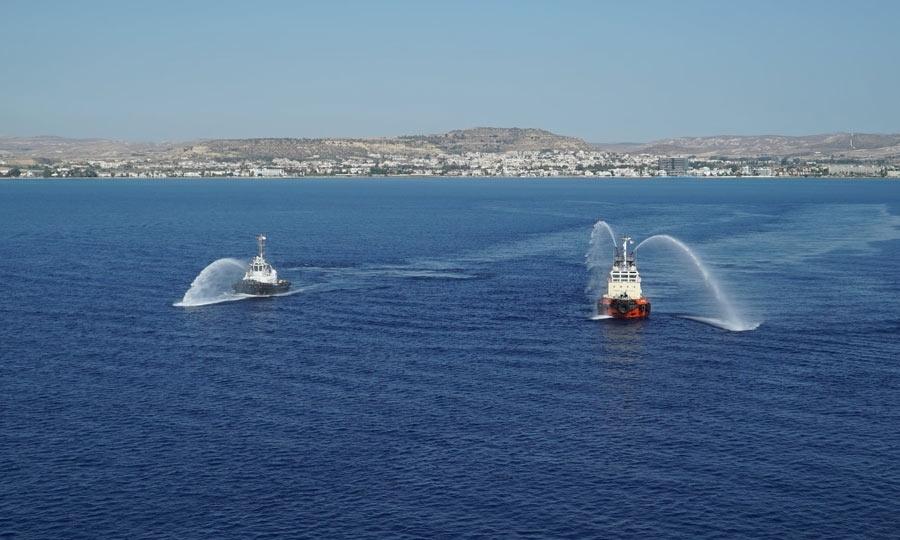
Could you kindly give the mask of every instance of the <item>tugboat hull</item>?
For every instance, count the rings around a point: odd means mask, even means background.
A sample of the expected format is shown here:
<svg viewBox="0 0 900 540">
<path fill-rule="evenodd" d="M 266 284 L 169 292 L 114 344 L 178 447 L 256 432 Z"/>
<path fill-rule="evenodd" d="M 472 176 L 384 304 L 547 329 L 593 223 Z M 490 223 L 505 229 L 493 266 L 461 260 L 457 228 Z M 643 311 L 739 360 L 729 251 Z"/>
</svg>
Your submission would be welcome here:
<svg viewBox="0 0 900 540">
<path fill-rule="evenodd" d="M 244 279 L 238 282 L 233 285 L 234 291 L 239 294 L 244 294 L 258 296 L 269 296 L 279 294 L 286 292 L 290 289 L 290 282 L 285 280 L 280 280 L 276 283 L 265 283 L 257 281 Z"/>
<path fill-rule="evenodd" d="M 625 298 L 610 298 L 604 295 L 598 303 L 598 311 L 614 318 L 623 319 L 643 319 L 649 317 L 651 310 L 651 305 L 649 300 L 642 297 L 637 299 Z"/>
</svg>

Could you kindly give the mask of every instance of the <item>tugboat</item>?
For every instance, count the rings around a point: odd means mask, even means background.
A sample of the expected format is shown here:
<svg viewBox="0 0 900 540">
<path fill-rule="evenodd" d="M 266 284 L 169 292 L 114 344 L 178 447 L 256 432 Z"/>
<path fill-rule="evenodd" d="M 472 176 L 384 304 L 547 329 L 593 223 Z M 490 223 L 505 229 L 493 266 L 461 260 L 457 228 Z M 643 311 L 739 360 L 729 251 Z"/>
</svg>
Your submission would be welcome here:
<svg viewBox="0 0 900 540">
<path fill-rule="evenodd" d="M 641 280 L 636 264 L 634 251 L 628 252 L 628 245 L 633 243 L 630 237 L 623 236 L 621 249 L 617 247 L 611 271 L 609 271 L 607 292 L 598 301 L 598 313 L 621 319 L 641 319 L 646 318 L 650 315 L 651 307 L 650 301 L 642 295 Z"/>
<path fill-rule="evenodd" d="M 264 258 L 266 236 L 261 234 L 256 237 L 258 245 L 259 254 L 252 259 L 242 280 L 235 283 L 232 287 L 236 293 L 258 296 L 268 296 L 285 292 L 289 290 L 291 284 L 288 280 L 278 279 L 277 272 Z"/>
</svg>

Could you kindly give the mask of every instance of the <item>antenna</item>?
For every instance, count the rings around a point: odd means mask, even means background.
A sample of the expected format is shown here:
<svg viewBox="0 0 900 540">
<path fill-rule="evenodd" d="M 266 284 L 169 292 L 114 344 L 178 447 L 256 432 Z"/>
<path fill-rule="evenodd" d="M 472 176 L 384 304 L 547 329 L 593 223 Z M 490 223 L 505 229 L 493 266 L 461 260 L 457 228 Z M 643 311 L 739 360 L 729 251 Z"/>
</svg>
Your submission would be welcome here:
<svg viewBox="0 0 900 540">
<path fill-rule="evenodd" d="M 259 249 L 259 256 L 260 258 L 264 258 L 264 250 L 265 246 L 266 236 L 262 234 L 261 234 L 257 236 L 258 245 Z"/>
</svg>

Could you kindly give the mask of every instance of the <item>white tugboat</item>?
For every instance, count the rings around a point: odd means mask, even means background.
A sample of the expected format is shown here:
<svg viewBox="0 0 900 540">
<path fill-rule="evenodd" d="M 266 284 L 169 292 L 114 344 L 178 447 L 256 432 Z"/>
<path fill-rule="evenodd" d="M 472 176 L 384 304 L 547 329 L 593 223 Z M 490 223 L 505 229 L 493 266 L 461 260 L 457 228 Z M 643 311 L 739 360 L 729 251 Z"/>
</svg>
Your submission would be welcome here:
<svg viewBox="0 0 900 540">
<path fill-rule="evenodd" d="M 265 260 L 264 255 L 266 236 L 258 234 L 257 238 L 259 254 L 253 258 L 242 280 L 235 283 L 233 287 L 236 293 L 258 296 L 266 296 L 283 293 L 289 290 L 291 284 L 288 280 L 278 279 L 277 271 Z"/>
<path fill-rule="evenodd" d="M 641 280 L 636 263 L 635 254 L 633 250 L 629 253 L 628 246 L 632 242 L 630 237 L 623 236 L 621 249 L 616 248 L 613 264 L 608 276 L 608 285 L 607 292 L 598 301 L 598 313 L 621 319 L 641 319 L 649 317 L 651 309 L 651 302 L 642 294 Z"/>
</svg>

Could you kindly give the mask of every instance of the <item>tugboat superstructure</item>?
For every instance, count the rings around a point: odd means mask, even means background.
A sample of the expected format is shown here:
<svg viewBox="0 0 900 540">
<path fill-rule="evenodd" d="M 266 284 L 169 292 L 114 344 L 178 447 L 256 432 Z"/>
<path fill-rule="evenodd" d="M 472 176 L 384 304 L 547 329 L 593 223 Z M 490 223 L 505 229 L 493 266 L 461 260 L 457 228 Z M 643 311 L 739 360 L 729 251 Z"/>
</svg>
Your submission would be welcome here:
<svg viewBox="0 0 900 540">
<path fill-rule="evenodd" d="M 259 234 L 257 238 L 259 253 L 252 259 L 242 280 L 234 284 L 233 288 L 236 293 L 260 296 L 265 296 L 282 293 L 288 291 L 291 285 L 289 281 L 278 278 L 277 271 L 265 260 L 264 255 L 266 236 Z"/>
<path fill-rule="evenodd" d="M 641 280 L 636 264 L 635 255 L 633 249 L 629 254 L 628 245 L 633 243 L 630 237 L 624 236 L 621 248 L 617 247 L 612 268 L 609 273 L 607 291 L 598 302 L 598 313 L 621 319 L 641 319 L 650 316 L 651 305 L 649 300 L 642 295 Z"/>
</svg>

